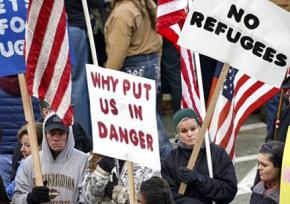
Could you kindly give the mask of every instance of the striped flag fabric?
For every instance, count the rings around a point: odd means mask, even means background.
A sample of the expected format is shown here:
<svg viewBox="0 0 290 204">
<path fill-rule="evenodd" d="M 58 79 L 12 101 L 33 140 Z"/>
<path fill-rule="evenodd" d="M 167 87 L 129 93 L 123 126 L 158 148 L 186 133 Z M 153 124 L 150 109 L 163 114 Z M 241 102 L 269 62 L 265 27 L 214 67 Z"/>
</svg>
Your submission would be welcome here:
<svg viewBox="0 0 290 204">
<path fill-rule="evenodd" d="M 200 105 L 199 92 L 196 77 L 193 55 L 191 51 L 176 45 L 183 25 L 185 21 L 188 10 L 188 0 L 158 0 L 157 19 L 157 32 L 167 39 L 172 42 L 180 53 L 181 67 L 181 77 L 182 93 L 182 97 L 181 106 L 185 108 L 191 108 L 195 110 L 201 120 L 200 109 L 199 110 Z"/>
<path fill-rule="evenodd" d="M 25 50 L 26 72 L 26 76 L 29 94 L 40 99 L 45 101 L 50 104 L 53 111 L 61 117 L 66 125 L 72 124 L 73 113 L 71 103 L 71 67 L 69 51 L 69 46 L 68 33 L 64 0 L 30 0 L 29 3 L 27 19 L 27 26 L 25 36 Z"/>
<path fill-rule="evenodd" d="M 231 67 L 229 70 L 220 95 L 219 95 L 209 128 L 209 132 L 211 139 L 214 143 L 219 145 L 225 149 L 229 155 L 230 159 L 234 159 L 235 155 L 235 142 L 242 124 L 248 117 L 251 113 L 280 91 L 281 90 L 272 86 L 256 80 L 248 76 L 240 71 L 236 69 Z M 222 63 L 218 63 L 215 72 L 216 71 L 211 90 L 211 96 L 216 84 L 223 65 Z"/>
</svg>

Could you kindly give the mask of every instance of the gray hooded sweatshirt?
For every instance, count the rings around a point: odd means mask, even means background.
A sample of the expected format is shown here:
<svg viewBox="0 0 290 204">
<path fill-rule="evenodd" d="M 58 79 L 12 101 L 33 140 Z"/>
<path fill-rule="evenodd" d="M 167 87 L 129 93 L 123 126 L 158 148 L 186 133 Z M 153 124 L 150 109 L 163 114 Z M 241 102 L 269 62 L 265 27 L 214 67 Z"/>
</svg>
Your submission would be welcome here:
<svg viewBox="0 0 290 204">
<path fill-rule="evenodd" d="M 80 186 L 83 179 L 86 168 L 87 162 L 87 155 L 81 152 L 74 148 L 74 141 L 72 133 L 72 129 L 70 128 L 66 146 L 65 149 L 60 152 L 58 156 L 54 159 L 48 144 L 44 129 L 47 119 L 53 115 L 49 114 L 43 124 L 43 135 L 42 150 L 40 153 L 40 157 L 43 179 L 43 180 L 48 182 L 46 187 L 57 189 L 59 195 L 48 203 L 55 204 L 74 204 L 82 202 L 82 195 L 80 195 Z M 32 158 L 30 155 L 25 161 L 22 168 L 18 174 L 16 178 L 16 184 L 15 193 L 13 197 L 13 203 L 18 204 L 22 204 L 27 203 L 26 200 L 28 193 L 30 193 L 35 185 L 35 175 L 33 171 L 33 165 Z"/>
</svg>

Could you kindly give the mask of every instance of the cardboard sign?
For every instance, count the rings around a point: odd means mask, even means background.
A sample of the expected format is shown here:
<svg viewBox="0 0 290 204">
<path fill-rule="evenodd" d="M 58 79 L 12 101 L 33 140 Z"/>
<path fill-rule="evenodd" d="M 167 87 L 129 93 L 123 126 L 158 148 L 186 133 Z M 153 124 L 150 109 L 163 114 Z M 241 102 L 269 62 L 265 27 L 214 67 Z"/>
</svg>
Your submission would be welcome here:
<svg viewBox="0 0 290 204">
<path fill-rule="evenodd" d="M 25 72 L 25 66 L 23 54 L 24 44 L 25 25 L 27 8 L 28 6 L 28 0 L 0 0 L 0 61 L 0 76 L 4 76 L 16 74 Z"/>
<path fill-rule="evenodd" d="M 243 70 L 243 72 L 257 80 L 267 83 L 276 87 L 280 87 L 288 67 L 290 67 L 290 43 L 290 14 L 269 1 L 263 0 L 245 0 L 241 1 L 225 0 L 194 0 L 182 31 L 178 42 L 181 46 L 214 58 L 222 62 L 227 63 L 236 68 Z"/>
<path fill-rule="evenodd" d="M 87 78 L 90 101 L 90 103 L 93 137 L 93 148 L 94 152 L 104 155 L 134 162 L 156 170 L 160 170 L 160 163 L 158 137 L 156 119 L 156 92 L 155 81 L 144 78 L 131 75 L 123 72 L 102 68 L 95 65 L 87 65 Z"/>
<path fill-rule="evenodd" d="M 290 187 L 290 127 L 289 125 L 285 144 L 284 149 L 282 166 L 280 190 L 280 202 L 281 204 L 285 204 L 289 203 Z"/>
</svg>

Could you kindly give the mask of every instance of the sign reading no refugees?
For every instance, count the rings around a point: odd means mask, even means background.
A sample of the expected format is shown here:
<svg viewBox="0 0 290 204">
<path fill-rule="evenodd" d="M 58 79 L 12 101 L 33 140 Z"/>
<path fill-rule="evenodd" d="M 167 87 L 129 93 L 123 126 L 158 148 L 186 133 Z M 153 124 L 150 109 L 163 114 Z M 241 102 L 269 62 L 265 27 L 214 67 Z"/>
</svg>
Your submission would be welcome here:
<svg viewBox="0 0 290 204">
<path fill-rule="evenodd" d="M 156 94 L 155 81 L 141 77 L 134 76 L 123 72 L 101 68 L 95 65 L 87 65 L 87 78 L 90 100 L 91 117 L 93 133 L 93 150 L 97 153 L 124 160 L 135 162 L 153 169 L 160 170 L 160 163 L 158 137 L 156 119 Z"/>
<path fill-rule="evenodd" d="M 276 87 L 280 87 L 288 67 L 290 67 L 290 14 L 269 1 L 263 0 L 244 0 L 240 1 L 228 0 L 194 0 L 178 42 L 181 46 L 214 58 L 222 62 L 228 63 L 232 66 L 242 70 L 248 75 L 256 79 L 272 85 Z"/>
</svg>

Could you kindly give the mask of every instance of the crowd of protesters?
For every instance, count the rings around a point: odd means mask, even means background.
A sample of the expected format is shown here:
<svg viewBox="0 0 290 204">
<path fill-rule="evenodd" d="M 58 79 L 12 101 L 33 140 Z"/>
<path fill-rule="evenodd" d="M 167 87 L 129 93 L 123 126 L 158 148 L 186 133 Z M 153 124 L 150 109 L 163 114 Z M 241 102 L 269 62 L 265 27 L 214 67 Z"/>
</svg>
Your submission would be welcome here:
<svg viewBox="0 0 290 204">
<path fill-rule="evenodd" d="M 98 18 L 92 21 L 98 32 L 95 39 L 96 45 L 103 42 L 103 46 L 99 45 L 98 55 L 102 57 L 100 66 L 155 80 L 157 99 L 156 115 L 161 163 L 161 171 L 156 171 L 144 166 L 134 163 L 133 167 L 136 196 L 136 202 L 143 204 L 173 204 L 230 203 L 237 194 L 237 180 L 234 166 L 225 150 L 214 144 L 210 144 L 212 159 L 213 177 L 209 176 L 205 145 L 202 145 L 193 170 L 186 167 L 197 140 L 202 125 L 193 109 L 180 109 L 181 94 L 180 65 L 179 55 L 172 44 L 156 33 L 156 3 L 152 0 L 113 0 L 109 3 L 103 0 L 86 0 L 91 12 L 97 14 Z M 64 0 L 68 16 L 69 34 L 72 44 L 75 61 L 72 68 L 72 101 L 74 108 L 74 124 L 70 127 L 65 126 L 60 118 L 50 110 L 50 105 L 44 101 L 32 100 L 34 115 L 36 121 L 36 130 L 44 185 L 37 187 L 27 128 L 24 117 L 17 76 L 0 78 L 0 183 L 0 204 L 15 203 L 26 203 L 30 204 L 47 203 L 81 203 L 88 204 L 93 203 L 104 204 L 108 203 L 124 204 L 129 202 L 128 183 L 128 169 L 125 161 L 101 155 L 93 156 L 92 150 L 93 146 L 89 107 L 89 99 L 86 79 L 85 64 L 90 62 L 89 50 L 84 13 L 81 0 Z M 273 121 L 276 116 L 277 103 L 274 112 L 270 110 L 268 115 L 272 118 L 268 124 L 268 131 L 265 144 L 263 144 L 258 152 L 258 177 L 252 189 L 252 195 L 249 202 L 266 204 L 279 203 L 280 181 L 283 152 L 290 115 L 290 82 L 286 80 L 282 87 L 285 91 L 285 105 L 278 120 L 279 125 Z M 170 93 L 172 98 L 173 120 L 178 139 L 175 148 L 172 147 L 161 120 L 159 111 L 163 93 Z M 208 97 L 215 65 L 218 61 L 201 55 L 201 62 L 205 96 L 206 102 Z M 181 183 L 187 184 L 187 188 L 184 194 L 180 194 L 178 190 Z M 289 11 L 290 7 L 289 1 L 281 1 L 281 6 Z"/>
</svg>

